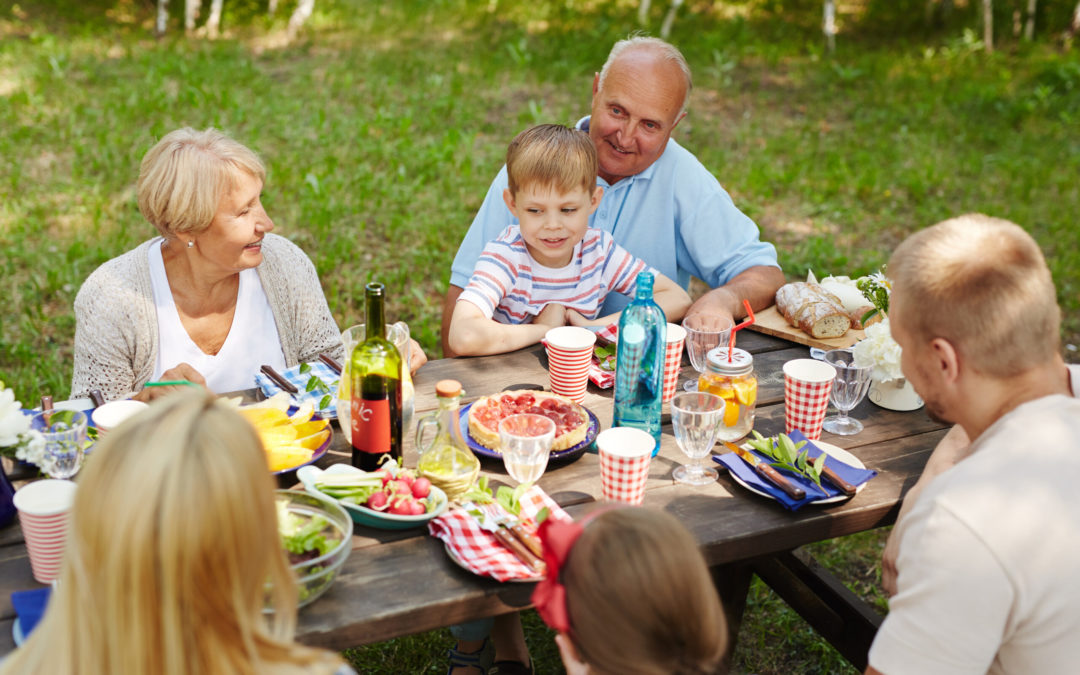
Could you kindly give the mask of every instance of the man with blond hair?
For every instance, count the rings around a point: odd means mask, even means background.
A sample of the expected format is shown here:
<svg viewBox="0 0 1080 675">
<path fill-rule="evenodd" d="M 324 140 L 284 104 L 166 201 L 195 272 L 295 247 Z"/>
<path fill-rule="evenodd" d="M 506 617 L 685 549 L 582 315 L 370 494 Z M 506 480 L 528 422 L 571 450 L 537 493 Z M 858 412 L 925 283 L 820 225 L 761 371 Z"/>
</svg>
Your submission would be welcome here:
<svg viewBox="0 0 1080 675">
<path fill-rule="evenodd" d="M 577 129 L 587 133 L 598 151 L 599 185 L 605 190 L 601 201 L 589 219 L 589 226 L 610 233 L 619 245 L 686 289 L 694 276 L 712 289 L 695 302 L 686 315 L 703 314 L 726 318 L 740 318 L 746 314 L 741 301 L 748 299 L 756 310 L 772 305 L 775 292 L 784 282 L 773 245 L 760 241 L 757 225 L 738 209 L 713 175 L 692 154 L 670 137 L 685 114 L 692 83 L 689 67 L 679 50 L 661 39 L 639 36 L 616 42 L 601 71 L 593 76 L 591 114 L 577 122 Z M 443 347 L 447 355 L 454 355 L 448 344 L 449 324 L 459 295 L 468 283 L 484 245 L 517 220 L 503 202 L 507 176 L 505 165 L 493 182 L 455 258 L 443 312 Z M 605 316 L 620 311 L 628 299 L 611 294 L 602 311 Z"/>
<path fill-rule="evenodd" d="M 890 318 L 893 335 L 903 350 L 902 370 L 925 401 L 930 416 L 957 424 L 971 441 L 966 458 L 934 477 L 894 529 L 899 542 L 897 592 L 890 600 L 890 611 L 871 648 L 867 672 L 889 675 L 975 673 L 1015 674 L 1075 672 L 1080 659 L 1080 502 L 1075 497 L 1080 469 L 1080 401 L 1070 395 L 1069 373 L 1059 353 L 1060 314 L 1050 273 L 1037 243 L 1016 224 L 976 214 L 949 220 L 910 236 L 894 253 L 888 267 L 893 283 Z"/>
</svg>

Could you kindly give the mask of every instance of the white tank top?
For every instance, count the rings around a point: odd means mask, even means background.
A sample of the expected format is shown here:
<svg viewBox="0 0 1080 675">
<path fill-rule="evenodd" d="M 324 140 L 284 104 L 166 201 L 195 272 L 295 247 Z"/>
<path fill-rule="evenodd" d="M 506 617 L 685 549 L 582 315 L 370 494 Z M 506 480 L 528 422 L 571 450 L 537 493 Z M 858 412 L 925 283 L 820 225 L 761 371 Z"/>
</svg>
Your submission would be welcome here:
<svg viewBox="0 0 1080 675">
<path fill-rule="evenodd" d="M 216 355 L 205 354 L 193 341 L 182 324 L 174 302 L 159 245 L 150 245 L 149 250 L 150 272 L 158 325 L 159 342 L 152 380 L 159 380 L 165 371 L 183 362 L 190 364 L 204 377 L 210 390 L 221 393 L 247 389 L 255 386 L 255 375 L 263 364 L 271 365 L 280 372 L 286 368 L 280 338 L 270 305 L 255 269 L 241 270 L 233 323 L 223 345 Z"/>
</svg>

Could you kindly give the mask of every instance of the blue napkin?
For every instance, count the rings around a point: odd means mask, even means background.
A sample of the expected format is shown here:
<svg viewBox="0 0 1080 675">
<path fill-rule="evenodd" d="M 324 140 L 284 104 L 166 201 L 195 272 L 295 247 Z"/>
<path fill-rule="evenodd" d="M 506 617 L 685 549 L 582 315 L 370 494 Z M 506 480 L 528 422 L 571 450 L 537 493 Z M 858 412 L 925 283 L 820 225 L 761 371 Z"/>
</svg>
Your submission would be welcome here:
<svg viewBox="0 0 1080 675">
<path fill-rule="evenodd" d="M 21 629 L 23 639 L 27 638 L 43 616 L 50 596 L 51 586 L 38 589 L 12 592 L 11 601 Z"/>
<path fill-rule="evenodd" d="M 734 453 L 730 452 L 719 455 L 713 455 L 713 460 L 721 464 L 747 484 L 771 496 L 787 509 L 793 511 L 797 510 L 808 503 L 844 494 L 824 478 L 820 488 L 811 480 L 782 469 L 778 469 L 782 475 L 806 491 L 806 497 L 801 500 L 793 500 L 782 490 L 758 475 L 756 471 Z M 859 469 L 827 455 L 825 461 L 827 466 L 848 482 L 857 487 L 875 477 L 878 472 L 868 469 Z M 793 442 L 807 441 L 806 449 L 810 458 L 815 460 L 823 451 L 808 440 L 802 432 L 795 430 L 787 434 Z M 764 461 L 769 462 L 769 458 L 751 450 L 756 455 Z"/>
<path fill-rule="evenodd" d="M 292 394 L 293 405 L 298 406 L 304 402 L 310 401 L 315 407 L 316 414 L 325 419 L 331 419 L 336 418 L 336 395 L 340 376 L 328 366 L 320 361 L 307 364 L 312 368 L 308 372 L 300 374 L 300 364 L 279 373 L 298 389 L 298 394 Z M 268 398 L 283 390 L 264 373 L 260 372 L 255 375 L 256 384 Z M 311 391 L 306 391 L 307 386 L 313 375 L 317 377 L 330 388 L 329 392 L 319 386 Z M 325 408 L 320 408 L 320 402 L 328 394 L 332 397 Z"/>
</svg>

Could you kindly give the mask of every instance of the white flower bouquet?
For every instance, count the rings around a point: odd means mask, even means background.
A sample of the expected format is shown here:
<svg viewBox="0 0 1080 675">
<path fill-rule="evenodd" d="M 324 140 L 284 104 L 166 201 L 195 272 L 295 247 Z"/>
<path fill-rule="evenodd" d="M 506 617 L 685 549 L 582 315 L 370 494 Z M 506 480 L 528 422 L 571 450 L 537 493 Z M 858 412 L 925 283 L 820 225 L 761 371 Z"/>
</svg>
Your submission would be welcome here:
<svg viewBox="0 0 1080 675">
<path fill-rule="evenodd" d="M 901 367 L 901 349 L 891 335 L 888 313 L 892 284 L 882 271 L 858 279 L 856 285 L 865 297 L 875 308 L 862 318 L 867 321 L 875 314 L 880 314 L 883 318 L 880 322 L 867 326 L 865 330 L 865 338 L 854 345 L 854 364 L 858 367 L 873 366 L 872 377 L 882 382 L 904 379 Z"/>
<path fill-rule="evenodd" d="M 40 467 L 44 461 L 45 442 L 40 433 L 31 429 L 31 418 L 23 414 L 20 401 L 15 400 L 14 392 L 6 387 L 0 381 L 0 455 L 32 463 Z"/>
</svg>

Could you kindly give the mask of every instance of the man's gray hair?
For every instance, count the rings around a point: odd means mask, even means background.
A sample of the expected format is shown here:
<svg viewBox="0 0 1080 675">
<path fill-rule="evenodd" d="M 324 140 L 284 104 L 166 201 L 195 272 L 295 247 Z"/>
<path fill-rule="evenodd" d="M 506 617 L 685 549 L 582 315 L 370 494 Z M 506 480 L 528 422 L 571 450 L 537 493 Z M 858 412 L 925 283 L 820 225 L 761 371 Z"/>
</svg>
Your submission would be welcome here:
<svg viewBox="0 0 1080 675">
<path fill-rule="evenodd" d="M 602 91 L 606 77 L 613 62 L 622 54 L 628 51 L 644 50 L 652 52 L 659 56 L 661 60 L 673 63 L 680 69 L 685 79 L 685 94 L 680 110 L 680 116 L 685 112 L 693 85 L 690 68 L 682 53 L 673 45 L 659 38 L 637 34 L 635 34 L 614 44 L 600 72 L 598 84 L 598 89 Z"/>
</svg>

